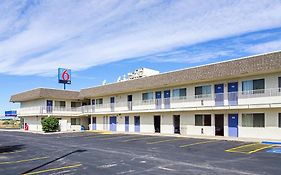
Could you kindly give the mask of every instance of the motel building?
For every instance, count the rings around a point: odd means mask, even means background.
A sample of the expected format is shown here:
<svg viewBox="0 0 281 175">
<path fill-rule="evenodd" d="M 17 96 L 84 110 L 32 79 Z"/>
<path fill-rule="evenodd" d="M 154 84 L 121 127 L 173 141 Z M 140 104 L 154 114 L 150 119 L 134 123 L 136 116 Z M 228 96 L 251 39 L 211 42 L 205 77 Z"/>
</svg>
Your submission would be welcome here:
<svg viewBox="0 0 281 175">
<path fill-rule="evenodd" d="M 218 136 L 248 138 L 281 139 L 281 51 L 269 53 L 212 64 L 164 73 L 155 72 L 146 75 L 143 68 L 130 75 L 130 79 L 114 83 L 73 91 L 43 88 L 39 88 L 13 95 L 9 101 L 21 103 L 17 113 L 28 126 L 29 131 L 42 131 L 41 123 L 42 117 L 53 116 L 59 118 L 61 131 L 76 131 L 80 129 L 118 132 L 139 133 L 156 133 L 189 135 Z"/>
</svg>

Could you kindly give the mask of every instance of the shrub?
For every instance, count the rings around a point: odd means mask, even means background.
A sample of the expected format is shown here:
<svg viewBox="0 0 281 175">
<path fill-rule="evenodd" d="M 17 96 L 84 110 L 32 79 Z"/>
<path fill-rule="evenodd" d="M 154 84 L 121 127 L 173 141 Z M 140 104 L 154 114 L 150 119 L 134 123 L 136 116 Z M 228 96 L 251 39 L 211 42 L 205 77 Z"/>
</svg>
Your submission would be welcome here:
<svg viewBox="0 0 281 175">
<path fill-rule="evenodd" d="M 10 123 L 10 121 L 6 120 L 1 124 L 5 125 L 9 125 Z"/>
<path fill-rule="evenodd" d="M 54 132 L 58 131 L 59 127 L 59 120 L 57 118 L 50 116 L 51 117 L 47 117 L 43 119 L 42 120 L 41 122 L 42 126 L 42 130 L 45 132 Z"/>
</svg>

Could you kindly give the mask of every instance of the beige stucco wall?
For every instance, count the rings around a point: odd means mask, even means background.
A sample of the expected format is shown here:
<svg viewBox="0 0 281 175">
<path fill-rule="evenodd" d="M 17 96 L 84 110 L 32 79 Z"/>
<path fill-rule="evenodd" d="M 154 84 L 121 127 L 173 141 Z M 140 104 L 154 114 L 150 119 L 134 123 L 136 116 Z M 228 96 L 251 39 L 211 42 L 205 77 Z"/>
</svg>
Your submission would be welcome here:
<svg viewBox="0 0 281 175">
<path fill-rule="evenodd" d="M 192 112 L 178 112 L 156 113 L 127 114 L 122 114 L 117 116 L 117 132 L 125 132 L 125 116 L 129 116 L 129 132 L 135 132 L 134 125 L 134 116 L 140 116 L 140 133 L 154 133 L 154 115 L 161 115 L 161 133 L 166 134 L 174 134 L 173 115 L 180 115 L 180 127 L 182 135 L 196 135 L 215 136 L 215 114 L 224 114 L 224 136 L 228 136 L 228 115 L 237 113 L 239 115 L 238 120 L 238 137 L 253 138 L 276 139 L 281 139 L 281 128 L 278 128 L 278 113 L 281 113 L 281 109 L 262 109 L 258 110 L 238 110 L 218 111 L 214 111 L 208 112 L 204 111 Z M 242 113 L 259 113 L 265 113 L 265 128 L 252 128 L 242 127 Z M 211 114 L 211 126 L 195 126 L 195 114 Z M 98 130 L 109 130 L 109 122 L 103 124 L 103 116 L 97 116 L 97 127 Z M 200 132 L 203 128 L 203 134 Z"/>
</svg>

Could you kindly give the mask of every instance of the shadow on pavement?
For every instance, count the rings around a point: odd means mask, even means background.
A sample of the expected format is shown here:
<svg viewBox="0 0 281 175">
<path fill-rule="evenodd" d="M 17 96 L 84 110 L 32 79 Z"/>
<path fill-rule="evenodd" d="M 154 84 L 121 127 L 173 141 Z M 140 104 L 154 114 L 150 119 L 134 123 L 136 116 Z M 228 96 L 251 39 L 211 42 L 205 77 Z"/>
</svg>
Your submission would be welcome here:
<svg viewBox="0 0 281 175">
<path fill-rule="evenodd" d="M 22 145 L 16 145 L 8 146 L 4 146 L 0 147 L 0 154 L 3 153 L 10 152 L 14 152 L 20 150 L 24 148 L 24 145 L 20 144 Z"/>
<path fill-rule="evenodd" d="M 28 170 L 27 171 L 22 173 L 22 174 L 26 174 L 31 172 L 35 170 L 43 167 L 54 162 L 66 157 L 72 154 L 77 153 L 81 153 L 86 151 L 88 150 L 76 150 L 74 151 L 73 151 L 69 153 L 55 159 L 45 163 L 32 169 Z"/>
</svg>

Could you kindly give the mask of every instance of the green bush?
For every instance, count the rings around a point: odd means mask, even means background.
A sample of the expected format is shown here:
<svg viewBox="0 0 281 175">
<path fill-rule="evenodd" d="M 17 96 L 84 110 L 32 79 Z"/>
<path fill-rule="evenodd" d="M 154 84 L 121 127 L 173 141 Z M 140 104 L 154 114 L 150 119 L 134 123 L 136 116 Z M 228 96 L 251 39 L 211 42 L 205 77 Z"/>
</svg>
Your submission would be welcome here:
<svg viewBox="0 0 281 175">
<path fill-rule="evenodd" d="M 9 125 L 10 123 L 10 121 L 6 120 L 3 122 L 3 125 Z"/>
<path fill-rule="evenodd" d="M 59 120 L 57 118 L 50 116 L 51 117 L 47 117 L 43 119 L 42 120 L 41 122 L 42 126 L 42 130 L 45 132 L 54 132 L 58 131 L 59 127 Z"/>
</svg>

